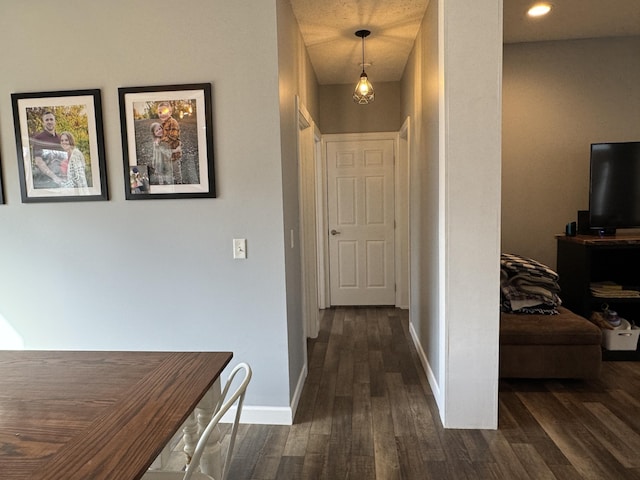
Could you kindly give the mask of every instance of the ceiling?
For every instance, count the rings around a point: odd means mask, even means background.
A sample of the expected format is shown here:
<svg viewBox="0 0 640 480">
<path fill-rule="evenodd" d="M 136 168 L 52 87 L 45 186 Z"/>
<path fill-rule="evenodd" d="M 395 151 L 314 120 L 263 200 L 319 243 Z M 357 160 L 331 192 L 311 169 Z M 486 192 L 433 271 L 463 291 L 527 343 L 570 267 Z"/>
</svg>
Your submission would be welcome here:
<svg viewBox="0 0 640 480">
<path fill-rule="evenodd" d="M 365 56 L 366 70 L 372 82 L 400 80 L 429 0 L 290 0 L 319 83 L 323 85 L 355 82 L 361 70 L 362 58 L 362 42 L 354 33 L 358 29 L 369 29 L 371 34 L 365 41 Z M 525 11 L 536 1 L 532 0 L 504 0 L 504 42 L 508 43 L 618 36 L 640 35 L 640 0 L 561 0 L 549 1 L 555 6 L 547 17 L 530 20 Z"/>
</svg>

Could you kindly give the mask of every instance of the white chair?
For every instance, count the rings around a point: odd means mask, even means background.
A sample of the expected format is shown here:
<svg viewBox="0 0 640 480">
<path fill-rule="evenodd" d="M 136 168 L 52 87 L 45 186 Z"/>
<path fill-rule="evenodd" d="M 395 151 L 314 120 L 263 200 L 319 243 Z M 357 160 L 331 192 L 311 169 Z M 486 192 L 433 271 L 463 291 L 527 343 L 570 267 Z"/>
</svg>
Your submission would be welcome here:
<svg viewBox="0 0 640 480">
<path fill-rule="evenodd" d="M 214 415 L 200 436 L 191 459 L 185 471 L 174 472 L 170 471 L 146 471 L 141 480 L 226 480 L 234 446 L 238 426 L 246 390 L 252 375 L 251 369 L 247 363 L 240 363 L 231 371 L 214 410 Z M 217 426 L 223 416 L 234 404 L 237 404 L 237 409 L 232 426 L 228 447 L 221 470 L 222 474 L 220 479 L 215 478 L 197 471 L 199 467 L 200 459 L 211 434 Z M 240 384 L 229 397 L 229 392 L 235 376 L 240 370 L 244 370 L 244 377 Z"/>
</svg>

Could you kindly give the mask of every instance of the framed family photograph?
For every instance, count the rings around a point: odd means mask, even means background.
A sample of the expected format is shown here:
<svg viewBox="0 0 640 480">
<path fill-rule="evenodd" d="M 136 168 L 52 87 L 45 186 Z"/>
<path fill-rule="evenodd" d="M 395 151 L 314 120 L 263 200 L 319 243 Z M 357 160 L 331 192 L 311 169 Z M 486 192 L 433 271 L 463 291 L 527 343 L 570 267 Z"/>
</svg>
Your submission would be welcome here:
<svg viewBox="0 0 640 480">
<path fill-rule="evenodd" d="M 12 99 L 22 201 L 26 203 L 33 202 L 108 200 L 100 90 L 67 91 L 30 93 L 15 93 L 11 95 Z"/>
<path fill-rule="evenodd" d="M 211 83 L 162 86 L 119 88 L 121 124 L 124 158 L 125 190 L 126 198 L 130 200 L 147 199 L 216 197 L 215 186 L 211 105 Z"/>
</svg>

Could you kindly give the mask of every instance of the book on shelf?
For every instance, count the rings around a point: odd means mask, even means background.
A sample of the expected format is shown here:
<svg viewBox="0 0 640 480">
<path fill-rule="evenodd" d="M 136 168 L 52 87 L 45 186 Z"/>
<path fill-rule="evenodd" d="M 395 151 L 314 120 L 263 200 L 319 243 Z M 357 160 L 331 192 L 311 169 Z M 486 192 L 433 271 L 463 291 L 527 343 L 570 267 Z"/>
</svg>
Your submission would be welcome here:
<svg viewBox="0 0 640 480">
<path fill-rule="evenodd" d="M 606 280 L 604 281 L 590 282 L 590 289 L 592 296 L 600 298 L 640 298 L 640 288 L 633 286 L 626 286 L 610 280 Z"/>
<path fill-rule="evenodd" d="M 600 282 L 591 282 L 590 284 L 591 288 L 595 288 L 603 290 L 623 290 L 623 286 L 614 282 L 610 281 L 604 281 Z"/>
</svg>

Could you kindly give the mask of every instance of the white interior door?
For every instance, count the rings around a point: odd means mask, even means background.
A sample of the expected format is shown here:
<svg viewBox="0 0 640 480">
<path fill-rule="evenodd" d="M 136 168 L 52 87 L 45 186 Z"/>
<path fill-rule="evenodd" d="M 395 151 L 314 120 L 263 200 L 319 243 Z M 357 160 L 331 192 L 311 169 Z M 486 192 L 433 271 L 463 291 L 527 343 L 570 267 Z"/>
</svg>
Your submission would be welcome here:
<svg viewBox="0 0 640 480">
<path fill-rule="evenodd" d="M 394 139 L 366 139 L 362 140 L 326 141 L 329 248 L 330 301 L 332 305 L 395 305 L 394 226 L 395 220 L 394 197 Z"/>
</svg>

